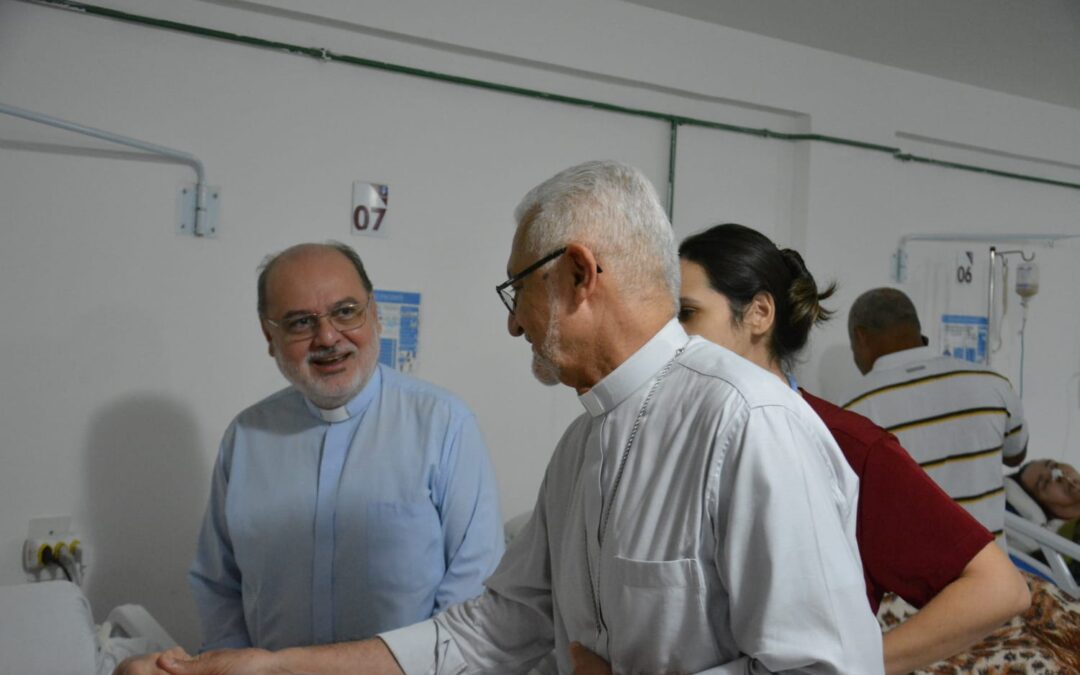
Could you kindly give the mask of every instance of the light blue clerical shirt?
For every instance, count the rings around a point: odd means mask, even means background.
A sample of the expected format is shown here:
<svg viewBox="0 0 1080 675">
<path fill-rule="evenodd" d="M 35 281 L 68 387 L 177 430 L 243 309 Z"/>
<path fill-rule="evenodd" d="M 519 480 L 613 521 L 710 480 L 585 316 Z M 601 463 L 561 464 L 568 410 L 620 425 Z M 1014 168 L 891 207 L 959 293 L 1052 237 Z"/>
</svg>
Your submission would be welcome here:
<svg viewBox="0 0 1080 675">
<path fill-rule="evenodd" d="M 189 574 L 203 628 L 203 649 L 256 646 L 272 649 L 359 639 L 430 617 L 450 605 L 477 595 L 502 554 L 503 538 L 494 474 L 474 416 L 459 399 L 439 388 L 379 366 L 360 393 L 340 409 L 317 409 L 291 386 L 242 412 L 226 431 L 214 470 L 210 499 L 200 535 L 196 559 Z"/>
</svg>

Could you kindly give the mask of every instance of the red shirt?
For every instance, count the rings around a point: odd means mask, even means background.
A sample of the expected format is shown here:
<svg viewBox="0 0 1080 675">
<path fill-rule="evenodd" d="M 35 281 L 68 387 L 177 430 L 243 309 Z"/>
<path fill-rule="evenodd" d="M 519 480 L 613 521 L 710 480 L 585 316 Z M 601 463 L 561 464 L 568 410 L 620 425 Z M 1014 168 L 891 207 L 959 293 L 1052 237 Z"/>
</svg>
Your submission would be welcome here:
<svg viewBox="0 0 1080 675">
<path fill-rule="evenodd" d="M 856 536 L 863 567 L 869 602 L 875 614 L 884 592 L 894 592 L 919 609 L 943 588 L 957 578 L 971 559 L 995 538 L 943 491 L 910 456 L 894 436 L 864 417 L 800 390 L 803 398 L 825 423 L 860 481 Z"/>
</svg>

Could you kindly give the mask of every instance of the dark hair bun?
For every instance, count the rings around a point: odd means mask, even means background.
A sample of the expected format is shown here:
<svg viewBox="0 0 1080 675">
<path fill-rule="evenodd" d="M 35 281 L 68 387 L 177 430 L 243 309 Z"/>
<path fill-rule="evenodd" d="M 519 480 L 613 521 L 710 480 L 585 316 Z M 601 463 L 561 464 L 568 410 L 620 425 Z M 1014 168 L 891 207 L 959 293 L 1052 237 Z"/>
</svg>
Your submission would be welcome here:
<svg viewBox="0 0 1080 675">
<path fill-rule="evenodd" d="M 831 283 L 824 291 L 819 290 L 801 255 L 793 249 L 781 249 L 780 253 L 792 275 L 792 281 L 789 287 L 788 297 L 791 313 L 790 323 L 794 326 L 804 326 L 807 332 L 815 325 L 829 321 L 834 312 L 823 307 L 821 303 L 831 297 L 836 292 L 836 283 Z"/>
</svg>

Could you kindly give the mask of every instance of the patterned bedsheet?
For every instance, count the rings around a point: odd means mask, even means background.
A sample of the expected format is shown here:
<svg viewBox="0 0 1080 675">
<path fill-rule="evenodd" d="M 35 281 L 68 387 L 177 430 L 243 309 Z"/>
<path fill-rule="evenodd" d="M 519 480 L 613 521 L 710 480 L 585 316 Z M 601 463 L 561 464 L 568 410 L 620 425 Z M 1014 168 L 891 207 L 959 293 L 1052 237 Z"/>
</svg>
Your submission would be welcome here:
<svg viewBox="0 0 1080 675">
<path fill-rule="evenodd" d="M 976 673 L 980 675 L 1016 675 L 1030 673 L 1041 675 L 1074 675 L 1080 672 L 1080 603 L 1061 592 L 1057 587 L 1034 576 L 1024 573 L 1032 594 L 1031 607 L 1023 614 L 1015 618 L 963 653 L 915 672 L 930 675 L 949 675 L 961 673 Z M 878 618 L 884 630 L 892 629 L 916 611 L 900 598 L 890 595 L 882 603 Z"/>
</svg>

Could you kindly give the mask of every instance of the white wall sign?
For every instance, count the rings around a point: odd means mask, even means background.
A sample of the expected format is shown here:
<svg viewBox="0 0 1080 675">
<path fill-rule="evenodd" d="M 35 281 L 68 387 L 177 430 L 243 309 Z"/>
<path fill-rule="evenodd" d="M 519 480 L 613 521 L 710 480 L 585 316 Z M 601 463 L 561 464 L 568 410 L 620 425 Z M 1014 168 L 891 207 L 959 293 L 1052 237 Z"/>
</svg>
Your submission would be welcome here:
<svg viewBox="0 0 1080 675">
<path fill-rule="evenodd" d="M 353 187 L 352 213 L 350 230 L 355 235 L 362 235 L 387 236 L 388 190 L 388 185 L 354 181 Z"/>
</svg>

